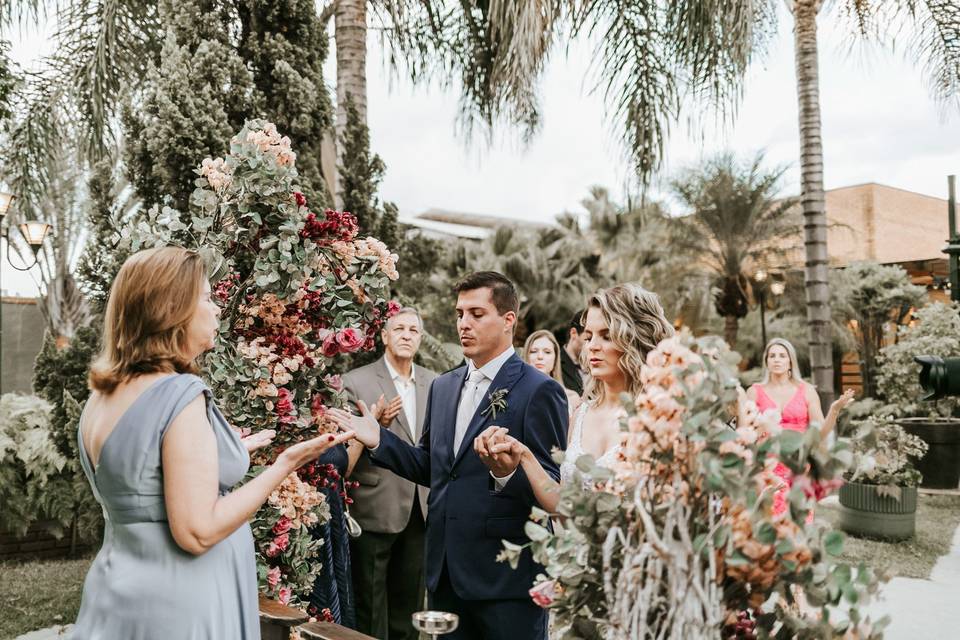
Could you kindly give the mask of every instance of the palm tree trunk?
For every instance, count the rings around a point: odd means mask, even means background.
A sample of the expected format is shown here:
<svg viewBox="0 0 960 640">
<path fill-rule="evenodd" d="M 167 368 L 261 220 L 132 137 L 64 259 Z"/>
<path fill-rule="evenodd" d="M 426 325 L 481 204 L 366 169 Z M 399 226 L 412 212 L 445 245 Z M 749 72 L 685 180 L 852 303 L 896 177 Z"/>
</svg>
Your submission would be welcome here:
<svg viewBox="0 0 960 640">
<path fill-rule="evenodd" d="M 347 123 L 347 115 L 346 106 L 348 98 L 352 101 L 362 122 L 366 125 L 367 117 L 366 108 L 367 100 L 365 68 L 366 60 L 366 41 L 367 29 L 366 20 L 367 0 L 335 0 L 334 8 L 334 31 L 337 65 L 337 110 L 335 124 L 335 140 L 331 141 L 336 150 L 335 161 L 328 184 L 337 209 L 343 206 L 339 183 L 339 171 L 342 166 L 342 139 Z"/>
<path fill-rule="evenodd" d="M 736 349 L 736 343 L 738 335 L 739 325 L 739 319 L 734 315 L 729 315 L 725 317 L 724 334 L 724 338 L 731 349 Z"/>
<path fill-rule="evenodd" d="M 827 227 L 823 181 L 823 158 L 819 96 L 817 30 L 816 19 L 822 0 L 796 0 L 794 4 L 795 36 L 795 59 L 798 91 L 801 156 L 801 197 L 804 221 L 806 259 L 805 280 L 810 356 L 813 380 L 825 407 L 829 405 L 834 397 L 830 305 L 828 277 Z"/>
</svg>

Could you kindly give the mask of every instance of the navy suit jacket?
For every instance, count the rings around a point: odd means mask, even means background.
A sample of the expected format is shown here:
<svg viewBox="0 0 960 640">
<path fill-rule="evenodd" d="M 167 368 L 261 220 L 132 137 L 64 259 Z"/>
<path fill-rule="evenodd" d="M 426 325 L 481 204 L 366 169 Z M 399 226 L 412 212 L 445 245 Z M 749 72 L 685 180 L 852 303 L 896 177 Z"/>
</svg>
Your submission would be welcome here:
<svg viewBox="0 0 960 640">
<path fill-rule="evenodd" d="M 437 377 L 431 385 L 422 436 L 417 446 L 410 445 L 391 431 L 381 428 L 381 445 L 369 455 L 373 462 L 430 489 L 426 534 L 426 574 L 428 590 L 436 591 L 444 562 L 457 595 L 466 600 L 529 599 L 528 591 L 542 567 L 534 563 L 528 550 L 524 551 L 517 570 L 495 560 L 505 539 L 520 545 L 529 542 L 523 528 L 536 501 L 529 481 L 520 467 L 501 491 L 497 492 L 488 469 L 473 450 L 473 441 L 484 429 L 493 424 L 507 428 L 510 435 L 524 443 L 553 478 L 559 481 L 559 468 L 550 455 L 553 448 L 566 449 L 567 401 L 562 385 L 522 361 L 516 353 L 504 363 L 473 416 L 456 456 L 453 451 L 457 409 L 467 370 L 465 365 Z M 507 408 L 494 415 L 488 409 L 490 395 L 499 389 L 506 389 Z"/>
</svg>

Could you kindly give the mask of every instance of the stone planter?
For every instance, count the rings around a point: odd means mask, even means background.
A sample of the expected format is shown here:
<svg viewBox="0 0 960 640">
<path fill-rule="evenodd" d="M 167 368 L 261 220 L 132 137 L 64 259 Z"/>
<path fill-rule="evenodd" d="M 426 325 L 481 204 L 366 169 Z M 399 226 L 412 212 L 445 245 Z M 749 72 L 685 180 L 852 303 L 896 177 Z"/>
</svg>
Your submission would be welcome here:
<svg viewBox="0 0 960 640">
<path fill-rule="evenodd" d="M 940 489 L 956 489 L 960 484 L 960 420 L 945 418 L 936 419 L 928 418 L 905 418 L 897 420 L 904 430 L 924 440 L 929 446 L 928 452 L 915 465 L 922 475 L 921 487 Z"/>
<path fill-rule="evenodd" d="M 893 540 L 901 540 L 913 537 L 915 530 L 915 520 L 917 500 L 917 487 L 897 487 L 899 498 L 880 494 L 886 488 L 873 485 L 847 482 L 841 487 L 839 493 L 839 501 L 841 506 L 840 529 L 854 535 Z"/>
</svg>

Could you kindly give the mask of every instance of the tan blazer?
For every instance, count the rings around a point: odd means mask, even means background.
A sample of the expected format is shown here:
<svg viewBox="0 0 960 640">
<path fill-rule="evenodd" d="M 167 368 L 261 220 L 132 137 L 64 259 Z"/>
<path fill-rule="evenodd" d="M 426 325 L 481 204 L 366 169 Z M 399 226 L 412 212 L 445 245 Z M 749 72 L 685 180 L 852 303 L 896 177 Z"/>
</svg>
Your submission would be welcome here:
<svg viewBox="0 0 960 640">
<path fill-rule="evenodd" d="M 352 492 L 354 500 L 349 512 L 358 522 L 364 531 L 383 533 L 400 533 L 408 524 L 415 496 L 420 500 L 421 512 L 426 517 L 428 490 L 398 476 L 392 472 L 372 464 L 365 450 L 357 462 L 350 478 L 359 482 L 360 486 Z M 399 395 L 389 373 L 383 357 L 375 362 L 346 373 L 343 377 L 344 386 L 350 397 L 361 400 L 369 406 L 373 405 L 382 394 L 387 401 Z M 416 412 L 415 439 L 411 437 L 405 413 L 402 409 L 388 428 L 407 442 L 416 445 L 422 435 L 428 392 L 437 373 L 414 364 L 416 400 Z"/>
</svg>

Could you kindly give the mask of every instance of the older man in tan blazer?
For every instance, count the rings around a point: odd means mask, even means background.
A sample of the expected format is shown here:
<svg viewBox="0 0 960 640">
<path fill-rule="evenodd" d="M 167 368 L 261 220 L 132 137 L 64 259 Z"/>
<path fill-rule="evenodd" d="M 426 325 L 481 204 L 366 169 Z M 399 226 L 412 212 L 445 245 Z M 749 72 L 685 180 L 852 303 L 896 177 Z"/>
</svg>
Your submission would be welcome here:
<svg viewBox="0 0 960 640">
<path fill-rule="evenodd" d="M 361 444 L 355 443 L 350 449 L 352 462 L 350 478 L 359 482 L 350 512 L 362 527 L 362 534 L 351 541 L 351 562 L 355 595 L 357 630 L 377 638 L 393 640 L 416 639 L 417 635 L 411 624 L 411 614 L 421 609 L 424 601 L 424 534 L 428 490 L 371 463 Z M 381 333 L 386 355 L 375 362 L 347 373 L 342 379 L 349 394 L 371 407 L 381 424 L 414 446 L 421 437 L 429 388 L 437 373 L 412 363 L 422 337 L 422 322 L 417 309 L 405 307 L 389 319 Z"/>
</svg>

